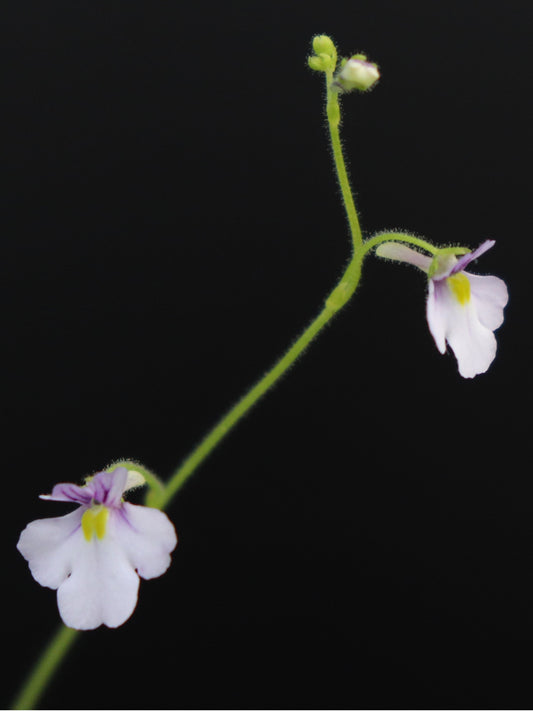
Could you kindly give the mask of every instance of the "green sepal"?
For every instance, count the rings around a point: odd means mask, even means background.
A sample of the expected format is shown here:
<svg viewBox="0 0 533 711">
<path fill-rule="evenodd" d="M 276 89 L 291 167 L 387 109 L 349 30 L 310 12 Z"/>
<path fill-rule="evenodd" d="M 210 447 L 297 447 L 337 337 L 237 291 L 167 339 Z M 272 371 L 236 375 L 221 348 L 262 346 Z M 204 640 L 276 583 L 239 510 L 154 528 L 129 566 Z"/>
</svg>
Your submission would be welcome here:
<svg viewBox="0 0 533 711">
<path fill-rule="evenodd" d="M 159 477 L 152 471 L 137 461 L 131 460 L 117 460 L 110 465 L 104 470 L 110 471 L 119 467 L 124 467 L 130 471 L 134 471 L 139 473 L 144 477 L 148 490 L 145 496 L 145 503 L 146 505 L 158 508 L 158 502 L 165 489 L 165 486 Z"/>
<path fill-rule="evenodd" d="M 442 265 L 442 258 L 451 257 L 458 255 L 463 255 L 471 252 L 471 249 L 460 247 L 445 247 L 443 248 L 439 248 L 437 253 L 434 256 L 428 270 L 428 277 L 431 279 Z"/>
<path fill-rule="evenodd" d="M 472 249 L 461 247 L 447 247 L 443 248 L 439 248 L 439 253 L 445 255 L 450 254 L 455 255 L 464 255 L 470 253 Z"/>
</svg>

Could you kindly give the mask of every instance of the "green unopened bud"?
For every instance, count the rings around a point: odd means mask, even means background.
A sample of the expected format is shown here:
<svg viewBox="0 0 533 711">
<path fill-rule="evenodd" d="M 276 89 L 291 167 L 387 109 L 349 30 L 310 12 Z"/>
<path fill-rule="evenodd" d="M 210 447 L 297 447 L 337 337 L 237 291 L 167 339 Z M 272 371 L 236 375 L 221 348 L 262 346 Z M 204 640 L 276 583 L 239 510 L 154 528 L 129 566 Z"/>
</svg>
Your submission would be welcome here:
<svg viewBox="0 0 533 711">
<path fill-rule="evenodd" d="M 309 56 L 308 59 L 308 64 L 311 69 L 318 71 L 326 71 L 326 64 L 323 57 L 315 56 Z"/>
<path fill-rule="evenodd" d="M 372 87 L 380 78 L 380 74 L 377 65 L 366 60 L 366 56 L 359 54 L 352 57 L 343 64 L 333 83 L 336 88 L 346 92 L 354 90 L 366 91 Z"/>
<path fill-rule="evenodd" d="M 318 35 L 313 38 L 313 43 L 312 43 L 314 52 L 318 55 L 322 54 L 326 54 L 331 57 L 336 57 L 336 49 L 334 44 L 330 37 L 326 35 Z"/>
<path fill-rule="evenodd" d="M 308 63 L 311 69 L 318 71 L 328 72 L 332 73 L 335 69 L 337 60 L 337 54 L 335 46 L 332 40 L 327 35 L 318 35 L 313 38 L 312 45 L 316 56 L 312 56 L 308 58 Z"/>
</svg>

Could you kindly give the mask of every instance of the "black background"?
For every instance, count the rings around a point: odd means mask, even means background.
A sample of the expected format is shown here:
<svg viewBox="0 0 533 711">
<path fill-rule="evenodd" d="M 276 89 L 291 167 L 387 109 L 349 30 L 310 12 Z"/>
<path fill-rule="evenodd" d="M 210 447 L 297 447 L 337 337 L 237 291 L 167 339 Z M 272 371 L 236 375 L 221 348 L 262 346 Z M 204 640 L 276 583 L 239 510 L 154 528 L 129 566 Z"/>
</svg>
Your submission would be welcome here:
<svg viewBox="0 0 533 711">
<path fill-rule="evenodd" d="M 20 530 L 32 519 L 60 514 L 66 508 L 36 498 L 59 481 L 77 481 L 120 457 L 136 458 L 166 477 L 233 402 L 265 371 L 318 312 L 349 257 L 349 240 L 325 132 L 322 78 L 305 67 L 313 34 L 330 32 L 344 55 L 363 50 L 380 65 L 383 79 L 372 94 L 345 97 L 343 135 L 365 235 L 396 226 L 436 241 L 473 247 L 489 237 L 497 244 L 471 271 L 498 274 L 509 283 L 510 301 L 498 339 L 498 356 L 487 374 L 463 381 L 452 355 L 439 355 L 424 323 L 424 279 L 416 270 L 368 259 L 356 296 L 284 379 L 208 459 L 168 510 L 181 538 L 166 576 L 143 584 L 134 617 L 119 629 L 85 633 L 41 700 L 46 708 L 532 708 L 533 540 L 530 415 L 531 7 L 529 2 L 383 0 L 176 2 L 16 0 L 2 6 L 0 33 L 1 300 L 3 317 L 3 565 L 5 705 L 59 622 L 54 592 L 36 585 L 15 546 Z"/>
</svg>

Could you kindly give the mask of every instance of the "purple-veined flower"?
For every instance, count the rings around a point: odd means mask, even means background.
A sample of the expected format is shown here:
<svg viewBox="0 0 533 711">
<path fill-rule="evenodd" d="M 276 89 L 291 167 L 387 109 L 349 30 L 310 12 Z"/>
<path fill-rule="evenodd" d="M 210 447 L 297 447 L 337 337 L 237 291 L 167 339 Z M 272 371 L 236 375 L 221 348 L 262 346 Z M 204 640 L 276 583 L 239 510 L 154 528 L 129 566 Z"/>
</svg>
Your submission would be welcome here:
<svg viewBox="0 0 533 711">
<path fill-rule="evenodd" d="M 67 483 L 57 484 L 49 495 L 40 495 L 42 499 L 79 504 L 78 508 L 64 516 L 33 521 L 21 533 L 17 547 L 28 563 L 34 579 L 43 586 L 57 590 L 58 609 L 65 625 L 80 630 L 93 629 L 103 624 L 109 627 L 118 627 L 130 617 L 137 603 L 139 578 L 149 579 L 162 575 L 171 563 L 170 555 L 177 543 L 177 536 L 173 525 L 165 514 L 157 509 L 129 503 L 123 500 L 124 492 L 145 482 L 141 474 L 121 466 L 111 471 L 101 472 L 87 479 L 84 486 Z"/>
<path fill-rule="evenodd" d="M 445 354 L 447 342 L 452 349 L 457 360 L 460 374 L 466 378 L 471 378 L 487 370 L 495 357 L 497 345 L 493 331 L 501 325 L 504 319 L 503 310 L 508 301 L 508 292 L 505 282 L 496 276 L 483 276 L 464 271 L 468 264 L 488 250 L 496 243 L 492 240 L 486 240 L 477 249 L 458 258 L 444 250 L 433 259 L 399 242 L 387 242 L 378 246 L 375 252 L 378 256 L 413 264 L 428 274 L 429 279 L 426 312 L 429 329 L 440 352 Z"/>
</svg>

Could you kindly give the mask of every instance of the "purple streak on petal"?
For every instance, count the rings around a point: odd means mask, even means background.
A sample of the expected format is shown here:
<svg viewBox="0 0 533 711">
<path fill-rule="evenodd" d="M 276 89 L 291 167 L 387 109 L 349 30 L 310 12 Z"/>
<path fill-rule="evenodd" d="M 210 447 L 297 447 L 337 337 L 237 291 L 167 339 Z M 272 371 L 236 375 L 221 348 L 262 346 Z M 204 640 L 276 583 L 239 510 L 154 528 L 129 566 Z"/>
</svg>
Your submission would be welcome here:
<svg viewBox="0 0 533 711">
<path fill-rule="evenodd" d="M 91 493 L 92 498 L 99 504 L 105 504 L 108 492 L 108 487 L 104 484 L 107 484 L 102 479 L 102 475 L 105 472 L 99 472 L 87 484 L 87 488 Z"/>
<path fill-rule="evenodd" d="M 478 247 L 474 251 L 460 257 L 457 262 L 454 266 L 450 273 L 450 275 L 458 272 L 464 270 L 467 265 L 471 262 L 476 259 L 487 251 L 494 246 L 496 240 L 486 240 Z"/>
<path fill-rule="evenodd" d="M 122 501 L 122 496 L 126 488 L 128 476 L 128 470 L 124 467 L 118 467 L 110 472 L 106 472 L 109 478 L 110 486 L 106 500 L 106 505 L 116 507 L 120 506 Z"/>
<path fill-rule="evenodd" d="M 128 517 L 126 508 L 123 504 L 114 510 L 115 519 L 119 525 L 125 525 L 135 532 L 138 532 L 136 527 L 132 523 Z"/>
<path fill-rule="evenodd" d="M 109 507 L 116 507 L 120 505 L 122 495 L 124 491 L 128 474 L 127 469 L 123 467 L 118 467 L 112 471 L 98 472 L 88 483 L 86 487 L 95 501 Z"/>
<path fill-rule="evenodd" d="M 73 502 L 85 505 L 89 504 L 91 500 L 91 494 L 87 491 L 86 487 L 82 487 L 71 483 L 61 483 L 54 486 L 51 494 L 47 495 L 40 495 L 40 498 L 46 500 Z"/>
<path fill-rule="evenodd" d="M 363 60 L 359 58 L 352 58 L 348 60 L 347 65 L 348 63 L 357 64 L 363 66 L 367 68 L 376 69 L 376 65 L 370 62 Z"/>
<path fill-rule="evenodd" d="M 430 279 L 428 286 L 428 295 L 426 305 L 426 316 L 430 332 L 433 337 L 439 351 L 443 354 L 446 352 L 446 308 L 447 294 L 448 290 L 444 280 L 434 280 Z"/>
</svg>

